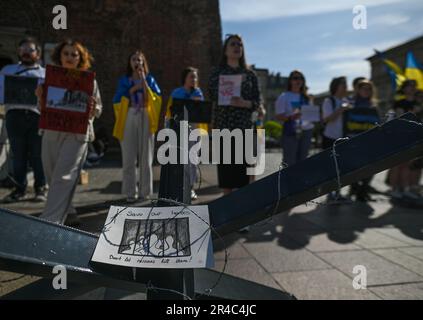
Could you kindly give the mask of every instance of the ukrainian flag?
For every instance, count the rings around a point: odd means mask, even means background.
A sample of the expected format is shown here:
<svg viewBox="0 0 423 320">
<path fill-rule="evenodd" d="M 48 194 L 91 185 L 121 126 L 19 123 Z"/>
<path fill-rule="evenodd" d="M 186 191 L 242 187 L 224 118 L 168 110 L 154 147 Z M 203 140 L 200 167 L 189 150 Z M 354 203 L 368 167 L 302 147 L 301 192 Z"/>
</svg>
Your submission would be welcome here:
<svg viewBox="0 0 423 320">
<path fill-rule="evenodd" d="M 132 85 L 130 79 L 126 76 L 119 79 L 118 87 L 113 100 L 113 106 L 115 117 L 115 123 L 112 135 L 122 142 L 124 136 L 124 132 L 127 114 L 128 112 L 130 97 L 129 91 Z M 146 78 L 147 86 L 147 104 L 146 106 L 149 118 L 150 128 L 151 134 L 155 134 L 158 129 L 161 109 L 162 101 L 161 90 L 153 77 L 149 74 Z"/>
<path fill-rule="evenodd" d="M 401 85 L 406 78 L 404 72 L 401 67 L 391 60 L 384 57 L 383 53 L 379 52 L 380 51 L 375 50 L 376 54 L 381 58 L 385 65 L 388 73 L 391 79 L 392 87 L 395 92 Z"/>
<path fill-rule="evenodd" d="M 423 68 L 416 60 L 412 52 L 408 50 L 407 54 L 406 63 L 405 75 L 407 79 L 415 80 L 417 83 L 417 87 L 419 90 L 423 90 Z"/>
</svg>

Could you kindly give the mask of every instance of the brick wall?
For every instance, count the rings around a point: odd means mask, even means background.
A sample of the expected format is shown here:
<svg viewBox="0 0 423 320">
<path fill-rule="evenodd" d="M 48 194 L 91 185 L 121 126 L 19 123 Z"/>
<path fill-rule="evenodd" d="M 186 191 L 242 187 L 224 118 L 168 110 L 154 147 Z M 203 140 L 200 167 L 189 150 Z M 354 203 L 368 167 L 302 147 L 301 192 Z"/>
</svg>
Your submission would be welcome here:
<svg viewBox="0 0 423 320">
<path fill-rule="evenodd" d="M 115 0 L 55 1 L 50 0 L 32 1 L 15 0 L 0 2 L 0 28 L 5 27 L 24 28 L 28 33 L 37 37 L 43 43 L 55 43 L 68 36 L 81 41 L 89 48 L 95 59 L 94 71 L 96 71 L 105 109 L 102 117 L 95 126 L 105 126 L 111 135 L 113 123 L 112 100 L 118 77 L 124 73 L 127 57 L 135 48 L 140 48 L 145 52 L 151 69 L 164 93 L 165 102 L 171 90 L 180 84 L 180 73 L 185 66 L 192 65 L 200 68 L 200 84 L 205 89 L 210 68 L 218 62 L 221 51 L 221 27 L 218 0 L 138 0 L 119 1 Z M 58 4 L 65 5 L 68 11 L 68 30 L 53 30 L 52 25 L 52 8 Z"/>
</svg>

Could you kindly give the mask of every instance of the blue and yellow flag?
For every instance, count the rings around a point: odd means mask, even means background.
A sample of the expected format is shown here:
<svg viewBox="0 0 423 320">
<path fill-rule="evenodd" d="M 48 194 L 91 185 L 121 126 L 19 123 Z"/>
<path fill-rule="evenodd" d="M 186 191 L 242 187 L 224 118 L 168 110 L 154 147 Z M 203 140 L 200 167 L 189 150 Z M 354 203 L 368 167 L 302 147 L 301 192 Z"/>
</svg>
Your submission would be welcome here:
<svg viewBox="0 0 423 320">
<path fill-rule="evenodd" d="M 113 130 L 113 136 L 122 141 L 124 136 L 124 132 L 130 99 L 129 91 L 132 85 L 130 79 L 126 76 L 119 79 L 118 87 L 113 100 L 113 105 L 115 117 L 115 124 Z M 150 131 L 153 135 L 157 132 L 159 123 L 162 101 L 161 91 L 154 78 L 150 74 L 146 76 L 147 86 L 147 104 L 146 106 L 149 118 Z"/>
<path fill-rule="evenodd" d="M 423 67 L 418 63 L 413 54 L 410 50 L 407 53 L 405 76 L 408 79 L 415 80 L 417 83 L 417 87 L 419 90 L 423 90 Z"/>
<path fill-rule="evenodd" d="M 384 63 L 386 67 L 386 69 L 391 79 L 392 88 L 394 92 L 398 89 L 406 78 L 404 72 L 401 67 L 391 60 L 384 57 L 383 53 L 382 53 L 376 50 L 375 51 L 377 55 Z"/>
</svg>

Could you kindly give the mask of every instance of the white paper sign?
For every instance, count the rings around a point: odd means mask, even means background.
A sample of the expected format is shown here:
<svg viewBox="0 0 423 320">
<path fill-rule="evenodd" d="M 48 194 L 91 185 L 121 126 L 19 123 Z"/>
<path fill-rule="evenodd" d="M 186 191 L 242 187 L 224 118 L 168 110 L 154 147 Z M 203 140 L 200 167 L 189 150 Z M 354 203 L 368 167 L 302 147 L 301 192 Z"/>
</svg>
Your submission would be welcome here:
<svg viewBox="0 0 423 320">
<path fill-rule="evenodd" d="M 312 105 L 303 105 L 301 108 L 301 119 L 305 121 L 312 122 L 319 122 L 320 120 L 320 110 L 318 106 Z"/>
<path fill-rule="evenodd" d="M 221 75 L 219 78 L 219 85 L 218 106 L 226 106 L 230 105 L 231 99 L 233 97 L 241 97 L 241 91 L 242 75 Z"/>
<path fill-rule="evenodd" d="M 109 211 L 105 226 L 99 238 L 92 260 L 103 263 L 138 268 L 204 268 L 213 266 L 213 252 L 210 232 L 208 206 L 172 207 L 162 207 L 148 208 L 144 207 L 130 208 L 112 206 Z"/>
</svg>

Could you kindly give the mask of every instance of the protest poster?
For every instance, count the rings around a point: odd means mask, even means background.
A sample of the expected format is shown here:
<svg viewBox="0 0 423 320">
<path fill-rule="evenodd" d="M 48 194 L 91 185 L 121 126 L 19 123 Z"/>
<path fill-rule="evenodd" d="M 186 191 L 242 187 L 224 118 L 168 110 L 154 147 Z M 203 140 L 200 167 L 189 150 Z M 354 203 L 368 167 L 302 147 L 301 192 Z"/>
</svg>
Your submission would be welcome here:
<svg viewBox="0 0 423 320">
<path fill-rule="evenodd" d="M 37 105 L 37 98 L 35 94 L 36 89 L 40 78 L 33 77 L 29 77 L 10 75 L 0 75 L 0 104 L 9 105 L 29 106 L 33 106 Z"/>
<path fill-rule="evenodd" d="M 241 97 L 241 91 L 242 75 L 221 75 L 219 78 L 218 101 L 218 106 L 229 106 L 231 101 L 231 97 Z"/>
<path fill-rule="evenodd" d="M 343 115 L 344 136 L 349 137 L 353 136 L 366 131 L 373 128 L 380 122 L 380 118 L 378 112 L 376 108 L 372 107 L 373 108 L 353 108 L 346 111 Z"/>
<path fill-rule="evenodd" d="M 56 131 L 85 134 L 87 131 L 89 116 L 89 99 L 93 94 L 95 73 L 87 71 L 83 71 L 75 69 L 69 69 L 51 65 L 47 65 L 46 71 L 46 75 L 41 106 L 40 128 Z"/>
<path fill-rule="evenodd" d="M 213 267 L 214 262 L 211 236 L 211 228 L 209 224 L 209 217 L 208 206 L 170 207 L 137 207 L 133 208 L 112 206 L 109 211 L 108 216 L 92 257 L 92 261 L 109 264 L 140 268 L 198 268 Z"/>
</svg>

